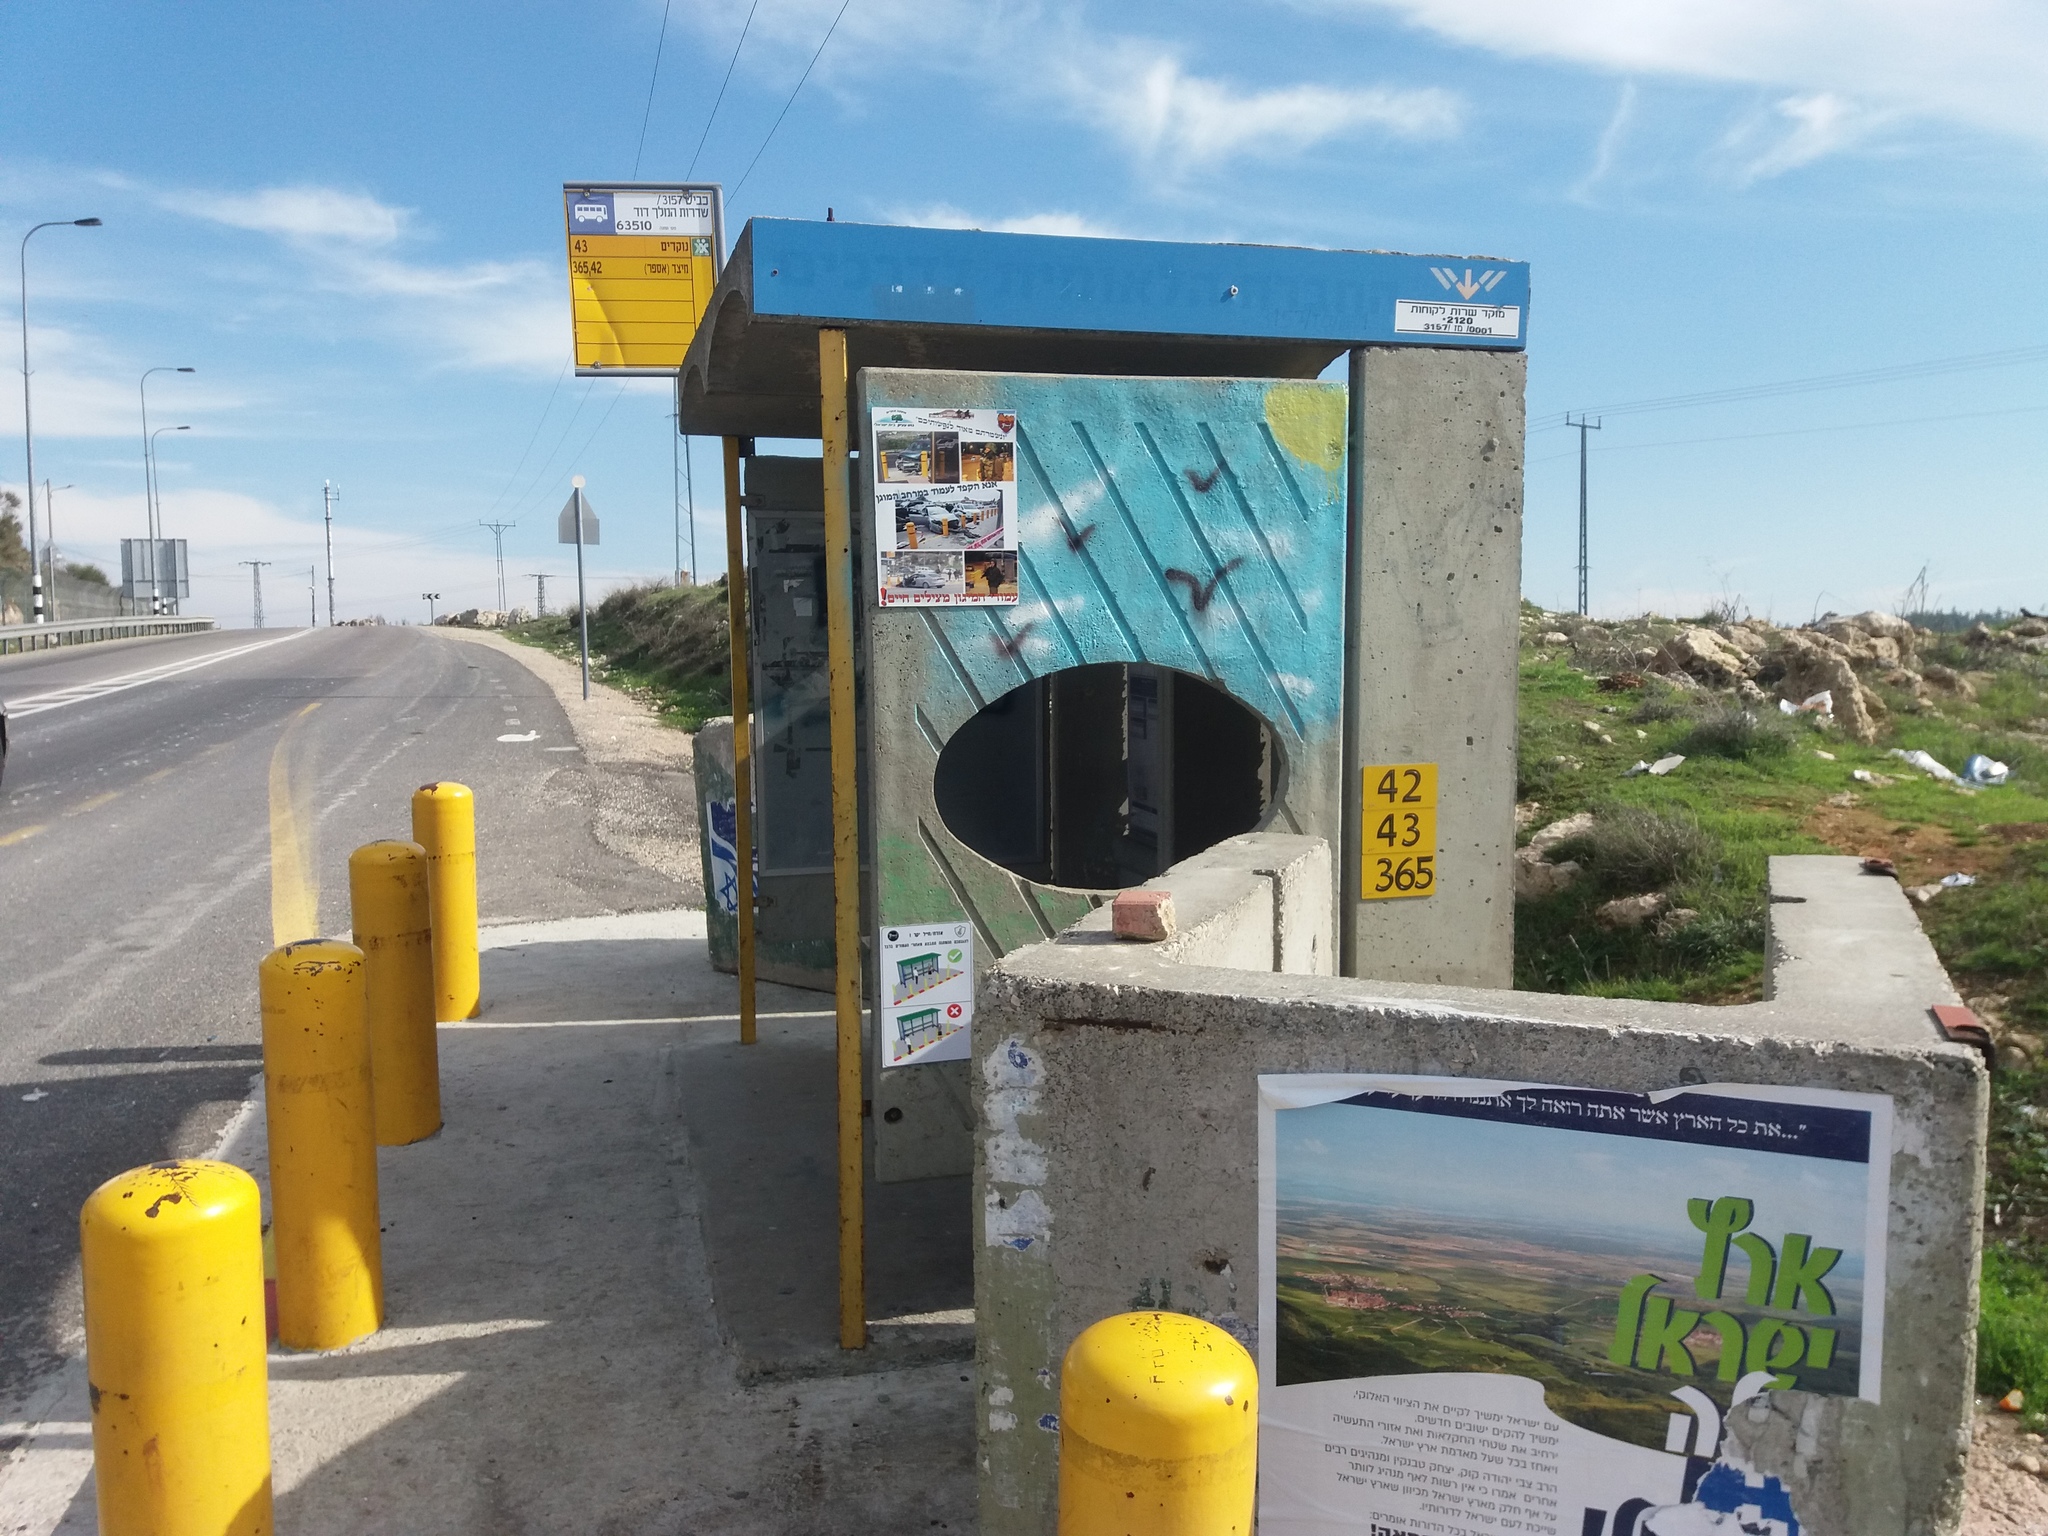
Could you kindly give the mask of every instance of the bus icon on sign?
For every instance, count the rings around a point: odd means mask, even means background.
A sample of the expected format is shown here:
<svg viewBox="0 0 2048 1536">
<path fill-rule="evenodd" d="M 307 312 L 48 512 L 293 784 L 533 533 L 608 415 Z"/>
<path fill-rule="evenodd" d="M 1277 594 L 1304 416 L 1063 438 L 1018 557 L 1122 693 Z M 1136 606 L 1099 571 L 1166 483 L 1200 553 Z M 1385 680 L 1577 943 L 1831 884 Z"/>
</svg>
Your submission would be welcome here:
<svg viewBox="0 0 2048 1536">
<path fill-rule="evenodd" d="M 610 222 L 610 209 L 606 204 L 591 202 L 579 202 L 574 205 L 572 215 L 575 222 L 579 224 L 591 222 Z"/>
</svg>

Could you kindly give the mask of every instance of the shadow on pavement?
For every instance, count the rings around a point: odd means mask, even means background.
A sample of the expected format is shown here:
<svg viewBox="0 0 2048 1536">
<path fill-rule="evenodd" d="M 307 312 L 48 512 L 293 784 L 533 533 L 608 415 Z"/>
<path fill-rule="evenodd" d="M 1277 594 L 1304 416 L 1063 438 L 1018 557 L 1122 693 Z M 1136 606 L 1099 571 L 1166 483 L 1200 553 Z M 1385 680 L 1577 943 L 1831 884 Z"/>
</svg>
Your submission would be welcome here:
<svg viewBox="0 0 2048 1536">
<path fill-rule="evenodd" d="M 11 1397 L 70 1351 L 64 1334 L 80 1325 L 76 1278 L 79 1210 L 93 1188 L 129 1168 L 170 1157 L 196 1155 L 211 1148 L 219 1127 L 248 1095 L 256 1064 L 255 1047 L 222 1046 L 219 1066 L 195 1064 L 156 1071 L 123 1070 L 0 1085 L 0 1166 L 8 1171 L 0 1190 L 0 1396 Z M 71 1066 L 124 1065 L 136 1059 L 132 1052 L 117 1050 L 55 1053 L 45 1064 Z M 141 1059 L 161 1063 L 166 1053 L 153 1050 Z"/>
</svg>

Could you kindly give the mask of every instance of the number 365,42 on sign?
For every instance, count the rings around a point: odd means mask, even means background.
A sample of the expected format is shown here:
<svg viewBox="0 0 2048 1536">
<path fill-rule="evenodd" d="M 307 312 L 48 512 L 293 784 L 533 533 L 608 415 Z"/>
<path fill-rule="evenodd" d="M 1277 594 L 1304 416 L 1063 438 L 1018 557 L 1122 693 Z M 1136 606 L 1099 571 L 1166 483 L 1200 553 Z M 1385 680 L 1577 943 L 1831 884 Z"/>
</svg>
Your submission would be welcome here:
<svg viewBox="0 0 2048 1536">
<path fill-rule="evenodd" d="M 1426 897 L 1433 894 L 1437 883 L 1437 765 L 1433 763 L 1372 764 L 1363 768 L 1363 848 L 1360 896 L 1363 901 Z"/>
</svg>

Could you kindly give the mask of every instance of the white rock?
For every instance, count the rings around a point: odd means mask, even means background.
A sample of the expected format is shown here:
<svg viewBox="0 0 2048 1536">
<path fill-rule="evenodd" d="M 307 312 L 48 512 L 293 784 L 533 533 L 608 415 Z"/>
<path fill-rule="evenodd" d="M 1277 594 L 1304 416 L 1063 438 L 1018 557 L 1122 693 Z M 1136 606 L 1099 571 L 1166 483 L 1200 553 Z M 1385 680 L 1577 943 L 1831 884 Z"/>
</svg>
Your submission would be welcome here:
<svg viewBox="0 0 2048 1536">
<path fill-rule="evenodd" d="M 1645 922 L 1663 915 L 1670 907 L 1670 897 L 1663 893 L 1650 893 L 1641 895 L 1617 898 L 1595 908 L 1594 919 L 1600 926 L 1611 929 L 1636 929 Z"/>
<path fill-rule="evenodd" d="M 1594 822 L 1593 812 L 1583 811 L 1550 823 L 1539 830 L 1521 852 L 1540 858 L 1551 848 L 1571 839 L 1584 835 L 1592 829 Z"/>
</svg>

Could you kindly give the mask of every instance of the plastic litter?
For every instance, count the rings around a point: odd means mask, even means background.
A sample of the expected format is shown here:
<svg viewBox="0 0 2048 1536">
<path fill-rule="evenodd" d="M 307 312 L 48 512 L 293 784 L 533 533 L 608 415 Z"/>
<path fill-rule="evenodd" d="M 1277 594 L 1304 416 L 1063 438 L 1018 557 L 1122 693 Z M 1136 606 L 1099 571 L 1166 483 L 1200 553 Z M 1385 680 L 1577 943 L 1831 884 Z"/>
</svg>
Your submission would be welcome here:
<svg viewBox="0 0 2048 1536">
<path fill-rule="evenodd" d="M 1789 716 L 1805 713 L 1812 713 L 1832 720 L 1833 713 L 1832 690 L 1824 690 L 1809 697 L 1796 706 L 1787 700 L 1779 700 L 1780 713 Z"/>
<path fill-rule="evenodd" d="M 1978 882 L 1974 875 L 1963 872 L 1956 872 L 1943 877 L 1939 883 L 1942 887 L 1954 889 L 1959 887 L 1972 886 Z"/>
<path fill-rule="evenodd" d="M 1674 754 L 1659 759 L 1655 763 L 1639 760 L 1630 768 L 1624 771 L 1624 777 L 1632 777 L 1644 775 L 1666 776 L 1676 769 L 1686 758 L 1681 754 Z"/>
<path fill-rule="evenodd" d="M 1815 756 L 1823 760 L 1832 761 L 1836 761 L 1836 755 L 1830 752 L 1820 749 L 1813 749 Z"/>
<path fill-rule="evenodd" d="M 1881 787 L 1898 782 L 1893 777 L 1858 768 L 1852 770 L 1852 780 L 1875 787 Z"/>
<path fill-rule="evenodd" d="M 1925 751 L 1920 749 L 1909 750 L 1894 748 L 1888 754 L 1941 781 L 1951 783 L 1960 782 L 1956 774 Z"/>
<path fill-rule="evenodd" d="M 2007 764 L 1990 758 L 1982 754 L 1974 754 L 1965 761 L 1961 776 L 1962 782 L 1980 786 L 1993 786 L 2005 784 L 2011 771 Z"/>
</svg>

